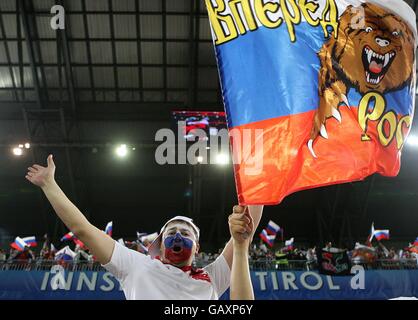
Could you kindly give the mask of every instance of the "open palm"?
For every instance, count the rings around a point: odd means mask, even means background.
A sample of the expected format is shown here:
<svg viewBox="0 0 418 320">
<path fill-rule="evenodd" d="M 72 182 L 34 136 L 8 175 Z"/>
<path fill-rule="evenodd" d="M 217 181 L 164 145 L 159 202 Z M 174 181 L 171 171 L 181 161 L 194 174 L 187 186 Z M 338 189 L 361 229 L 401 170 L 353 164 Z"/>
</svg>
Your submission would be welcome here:
<svg viewBox="0 0 418 320">
<path fill-rule="evenodd" d="M 26 180 L 27 179 L 32 183 L 37 186 L 42 187 L 46 185 L 48 183 L 54 181 L 55 168 L 55 164 L 54 164 L 52 155 L 49 155 L 47 159 L 47 167 L 45 167 L 35 164 L 32 166 L 28 168 L 28 172 L 26 176 Z"/>
</svg>

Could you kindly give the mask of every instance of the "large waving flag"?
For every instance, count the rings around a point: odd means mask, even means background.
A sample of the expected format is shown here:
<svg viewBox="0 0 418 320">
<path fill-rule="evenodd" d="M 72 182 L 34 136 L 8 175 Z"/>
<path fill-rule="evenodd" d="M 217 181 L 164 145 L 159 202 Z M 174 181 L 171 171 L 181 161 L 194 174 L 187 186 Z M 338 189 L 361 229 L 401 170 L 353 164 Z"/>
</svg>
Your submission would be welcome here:
<svg viewBox="0 0 418 320">
<path fill-rule="evenodd" d="M 402 0 L 377 0 L 369 1 L 351 0 L 285 1 L 273 0 L 269 1 L 249 0 L 234 1 L 220 0 L 205 0 L 211 25 L 233 153 L 235 176 L 240 204 L 278 204 L 287 195 L 300 190 L 363 179 L 376 172 L 386 176 L 396 176 L 400 169 L 400 157 L 402 148 L 411 128 L 415 101 L 415 67 L 416 21 L 415 12 Z"/>
</svg>

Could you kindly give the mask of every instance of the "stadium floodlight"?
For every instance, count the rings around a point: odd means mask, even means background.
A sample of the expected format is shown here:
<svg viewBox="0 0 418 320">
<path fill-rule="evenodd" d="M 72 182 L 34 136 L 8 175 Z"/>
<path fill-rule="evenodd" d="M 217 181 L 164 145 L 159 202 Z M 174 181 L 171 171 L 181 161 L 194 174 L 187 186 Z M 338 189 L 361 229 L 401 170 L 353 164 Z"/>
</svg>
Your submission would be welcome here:
<svg viewBox="0 0 418 320">
<path fill-rule="evenodd" d="M 31 148 L 30 147 L 30 143 L 25 143 L 24 147 L 27 149 Z"/>
<path fill-rule="evenodd" d="M 229 163 L 229 156 L 226 154 L 221 153 L 216 156 L 216 163 L 220 165 L 225 165 Z"/>
<path fill-rule="evenodd" d="M 418 147 L 418 136 L 416 135 L 410 135 L 407 139 L 407 144 L 411 146 Z"/>
<path fill-rule="evenodd" d="M 121 145 L 117 147 L 115 151 L 117 156 L 121 158 L 122 158 L 126 157 L 128 152 L 127 145 L 125 144 L 121 144 Z"/>
<path fill-rule="evenodd" d="M 22 148 L 18 147 L 15 148 L 14 147 L 12 151 L 15 156 L 22 156 L 23 152 Z"/>
</svg>

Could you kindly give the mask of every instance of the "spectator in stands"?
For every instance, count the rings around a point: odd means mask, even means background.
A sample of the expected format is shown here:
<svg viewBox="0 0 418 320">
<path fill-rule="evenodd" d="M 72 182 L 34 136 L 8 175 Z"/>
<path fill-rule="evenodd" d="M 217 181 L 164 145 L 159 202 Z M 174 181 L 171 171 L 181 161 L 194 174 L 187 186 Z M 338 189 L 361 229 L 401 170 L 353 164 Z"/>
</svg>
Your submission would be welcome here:
<svg viewBox="0 0 418 320">
<path fill-rule="evenodd" d="M 0 248 L 0 263 L 3 262 L 5 262 L 7 260 L 6 253 L 3 249 Z"/>
<path fill-rule="evenodd" d="M 26 246 L 22 251 L 14 250 L 13 254 L 8 258 L 11 260 L 15 260 L 16 265 L 17 264 L 21 266 L 19 267 L 23 269 L 27 268 L 30 268 L 30 265 L 28 263 L 34 260 L 35 260 L 35 256 L 29 246 Z"/>
<path fill-rule="evenodd" d="M 40 260 L 54 260 L 55 252 L 56 251 L 54 247 L 50 241 L 47 237 L 40 252 L 39 257 Z"/>
<path fill-rule="evenodd" d="M 259 256 L 261 256 L 267 254 L 268 250 L 267 246 L 265 244 L 262 240 L 260 240 L 259 249 L 261 252 L 260 251 Z"/>
<path fill-rule="evenodd" d="M 9 262 L 11 260 L 13 260 L 13 258 L 16 254 L 17 250 L 16 250 L 12 248 L 10 248 L 8 258 Z"/>
<path fill-rule="evenodd" d="M 395 250 L 396 249 L 392 247 L 389 252 L 388 259 L 393 260 L 399 260 L 399 256 Z"/>
<path fill-rule="evenodd" d="M 307 250 L 306 258 L 307 262 L 307 266 L 308 270 L 312 270 L 316 264 L 317 262 L 316 251 L 316 247 L 315 247 Z"/>
<path fill-rule="evenodd" d="M 332 247 L 332 242 L 328 242 L 328 244 L 327 242 L 323 250 L 330 252 Z"/>
<path fill-rule="evenodd" d="M 47 167 L 43 167 L 36 164 L 29 168 L 25 179 L 40 187 L 50 202 L 59 217 L 81 242 L 85 243 L 97 260 L 118 279 L 121 284 L 127 299 L 217 299 L 229 287 L 230 272 L 234 255 L 234 238 L 230 240 L 217 260 L 204 269 L 192 269 L 192 263 L 199 248 L 199 229 L 190 218 L 179 216 L 169 220 L 162 228 L 159 235 L 149 248 L 150 253 L 154 259 L 129 249 L 115 241 L 105 233 L 92 225 L 79 210 L 66 196 L 55 181 L 55 165 L 50 154 Z M 241 225 L 243 230 L 250 233 L 249 239 L 252 239 L 253 233 L 257 227 L 261 217 L 262 206 L 249 206 L 249 212 L 254 220 L 252 231 L 240 207 L 236 206 L 233 210 L 233 216 Z"/>
<path fill-rule="evenodd" d="M 83 249 L 79 244 L 77 244 L 74 251 L 76 255 L 74 257 L 74 261 L 76 262 L 83 261 L 87 262 L 92 260 L 92 257 L 84 250 Z"/>
</svg>

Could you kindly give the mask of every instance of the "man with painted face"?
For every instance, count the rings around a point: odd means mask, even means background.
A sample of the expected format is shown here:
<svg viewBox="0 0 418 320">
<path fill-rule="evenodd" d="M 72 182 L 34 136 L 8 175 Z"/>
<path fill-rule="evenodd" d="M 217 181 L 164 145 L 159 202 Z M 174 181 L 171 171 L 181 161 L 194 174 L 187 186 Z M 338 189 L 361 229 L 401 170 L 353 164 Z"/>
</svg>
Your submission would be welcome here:
<svg viewBox="0 0 418 320">
<path fill-rule="evenodd" d="M 29 168 L 26 177 L 32 183 L 40 187 L 50 202 L 58 216 L 77 238 L 83 242 L 102 265 L 119 280 L 127 299 L 131 300 L 138 299 L 206 300 L 217 299 L 228 289 L 231 277 L 231 266 L 237 271 L 232 274 L 233 283 L 237 284 L 234 290 L 234 298 L 251 298 L 248 271 L 248 246 L 260 220 L 263 206 L 249 206 L 247 212 L 243 207 L 235 206 L 232 213 L 229 217 L 229 226 L 232 237 L 226 245 L 221 255 L 212 263 L 202 269 L 192 267 L 193 260 L 199 249 L 200 230 L 191 219 L 183 216 L 178 216 L 166 222 L 162 228 L 159 235 L 149 248 L 149 257 L 143 254 L 125 247 L 91 224 L 73 203 L 66 196 L 55 181 L 55 165 L 51 154 L 47 160 L 48 166 L 44 167 L 36 164 Z M 246 272 L 244 281 L 240 281 L 241 271 Z M 240 295 L 245 291 L 246 295 Z"/>
</svg>

